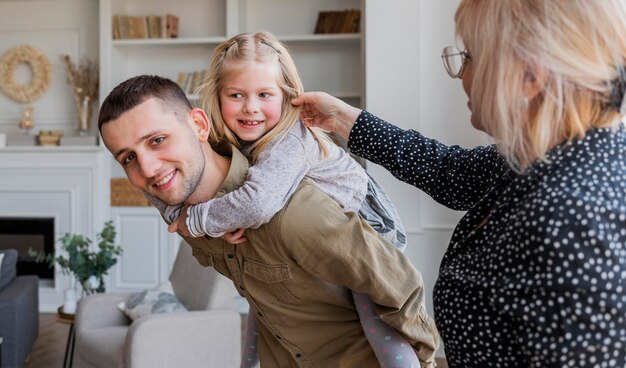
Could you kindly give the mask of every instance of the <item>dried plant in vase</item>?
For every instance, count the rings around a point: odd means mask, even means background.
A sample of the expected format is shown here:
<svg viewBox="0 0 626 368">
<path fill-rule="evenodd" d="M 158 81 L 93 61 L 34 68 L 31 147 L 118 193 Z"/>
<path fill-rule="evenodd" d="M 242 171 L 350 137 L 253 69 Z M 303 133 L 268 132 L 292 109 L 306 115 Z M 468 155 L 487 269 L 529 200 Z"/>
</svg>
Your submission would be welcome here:
<svg viewBox="0 0 626 368">
<path fill-rule="evenodd" d="M 77 65 L 73 63 L 69 55 L 62 55 L 67 75 L 68 84 L 72 87 L 78 116 L 78 130 L 80 135 L 84 135 L 88 131 L 89 123 L 92 113 L 92 107 L 98 96 L 99 82 L 99 68 L 97 63 L 85 58 Z"/>
</svg>

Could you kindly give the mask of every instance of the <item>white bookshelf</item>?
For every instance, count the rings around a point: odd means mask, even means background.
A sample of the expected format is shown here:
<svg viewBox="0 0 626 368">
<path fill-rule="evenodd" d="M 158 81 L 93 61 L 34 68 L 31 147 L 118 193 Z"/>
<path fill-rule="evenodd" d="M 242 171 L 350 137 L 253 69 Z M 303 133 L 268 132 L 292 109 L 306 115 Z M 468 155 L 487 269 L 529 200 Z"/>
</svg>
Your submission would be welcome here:
<svg viewBox="0 0 626 368">
<path fill-rule="evenodd" d="M 212 50 L 220 43 L 234 35 L 243 32 L 270 31 L 286 44 L 295 61 L 306 90 L 323 90 L 344 99 L 350 103 L 360 106 L 364 104 L 365 79 L 364 66 L 364 33 L 336 34 L 313 34 L 319 11 L 357 9 L 361 10 L 361 29 L 364 29 L 364 0 L 139 0 L 100 0 L 100 50 L 101 72 L 100 94 L 103 98 L 119 83 L 130 77 L 141 74 L 156 74 L 176 80 L 179 72 L 187 72 L 206 69 Z M 174 39 L 112 39 L 112 15 L 137 16 L 159 15 L 163 17 L 169 13 L 179 17 L 179 37 Z"/>
</svg>

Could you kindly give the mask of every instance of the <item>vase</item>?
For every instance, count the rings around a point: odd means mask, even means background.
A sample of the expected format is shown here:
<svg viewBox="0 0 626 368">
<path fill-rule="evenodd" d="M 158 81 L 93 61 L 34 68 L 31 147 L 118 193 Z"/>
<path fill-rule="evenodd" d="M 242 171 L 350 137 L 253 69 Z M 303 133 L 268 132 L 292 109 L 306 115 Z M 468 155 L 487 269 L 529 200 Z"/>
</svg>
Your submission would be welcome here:
<svg viewBox="0 0 626 368">
<path fill-rule="evenodd" d="M 100 290 L 101 282 L 99 282 L 99 278 L 97 276 L 93 275 L 88 278 L 81 281 L 81 285 L 83 289 L 83 296 L 88 295 L 94 294 L 101 291 Z"/>
<path fill-rule="evenodd" d="M 90 110 L 90 96 L 83 96 L 81 103 L 77 107 L 78 117 L 79 121 L 78 128 L 78 132 L 81 137 L 87 134 L 89 129 L 89 121 L 91 113 Z"/>
<path fill-rule="evenodd" d="M 68 314 L 73 314 L 76 312 L 77 304 L 77 298 L 75 288 L 71 287 L 64 290 L 64 296 L 63 313 Z"/>
</svg>

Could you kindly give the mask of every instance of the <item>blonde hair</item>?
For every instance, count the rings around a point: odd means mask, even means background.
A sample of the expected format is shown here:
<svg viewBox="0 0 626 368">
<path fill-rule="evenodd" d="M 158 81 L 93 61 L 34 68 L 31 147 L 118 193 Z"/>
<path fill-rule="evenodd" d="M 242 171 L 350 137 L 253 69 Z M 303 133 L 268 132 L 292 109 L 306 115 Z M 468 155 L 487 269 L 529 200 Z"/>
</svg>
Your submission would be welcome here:
<svg viewBox="0 0 626 368">
<path fill-rule="evenodd" d="M 263 63 L 268 62 L 276 63 L 280 68 L 277 84 L 283 93 L 282 112 L 277 125 L 251 145 L 249 157 L 254 164 L 260 152 L 273 142 L 279 142 L 290 130 L 299 119 L 299 109 L 291 105 L 291 100 L 303 93 L 303 86 L 294 63 L 286 48 L 271 34 L 267 32 L 258 32 L 254 34 L 244 33 L 235 36 L 217 46 L 213 53 L 209 67 L 203 84 L 199 87 L 200 94 L 204 102 L 207 113 L 211 117 L 213 127 L 210 134 L 209 140 L 215 144 L 226 141 L 240 148 L 239 140 L 226 124 L 221 114 L 220 101 L 220 95 L 225 75 L 232 71 L 232 65 L 247 62 Z M 332 141 L 322 130 L 315 128 L 309 128 L 320 145 L 320 149 L 324 157 L 329 154 L 325 143 Z"/>
<path fill-rule="evenodd" d="M 462 0 L 455 16 L 457 36 L 462 40 L 470 54 L 473 71 L 471 94 L 472 111 L 496 142 L 500 150 L 515 169 L 523 169 L 537 159 L 545 160 L 547 151 L 558 143 L 584 137 L 586 131 L 592 128 L 604 127 L 617 123 L 620 117 L 616 108 L 610 106 L 613 84 L 620 76 L 626 62 L 626 3 L 622 0 Z M 524 82 L 534 78 L 541 83 L 538 95 L 528 102 L 524 95 Z"/>
</svg>

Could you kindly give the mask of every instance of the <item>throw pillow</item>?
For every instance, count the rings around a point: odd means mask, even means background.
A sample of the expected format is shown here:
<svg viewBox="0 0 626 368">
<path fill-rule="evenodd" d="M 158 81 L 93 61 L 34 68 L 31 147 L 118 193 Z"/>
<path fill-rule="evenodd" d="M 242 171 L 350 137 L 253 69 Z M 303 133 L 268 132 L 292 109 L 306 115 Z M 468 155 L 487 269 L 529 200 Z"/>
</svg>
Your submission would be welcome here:
<svg viewBox="0 0 626 368">
<path fill-rule="evenodd" d="M 7 286 L 16 278 L 16 267 L 18 255 L 17 250 L 13 249 L 0 250 L 0 290 L 4 289 Z"/>
<path fill-rule="evenodd" d="M 133 321 L 145 315 L 160 313 L 181 312 L 188 311 L 175 295 L 170 281 L 165 281 L 158 288 L 144 291 L 130 295 L 126 300 L 118 304 L 118 308 L 121 310 Z"/>
</svg>

